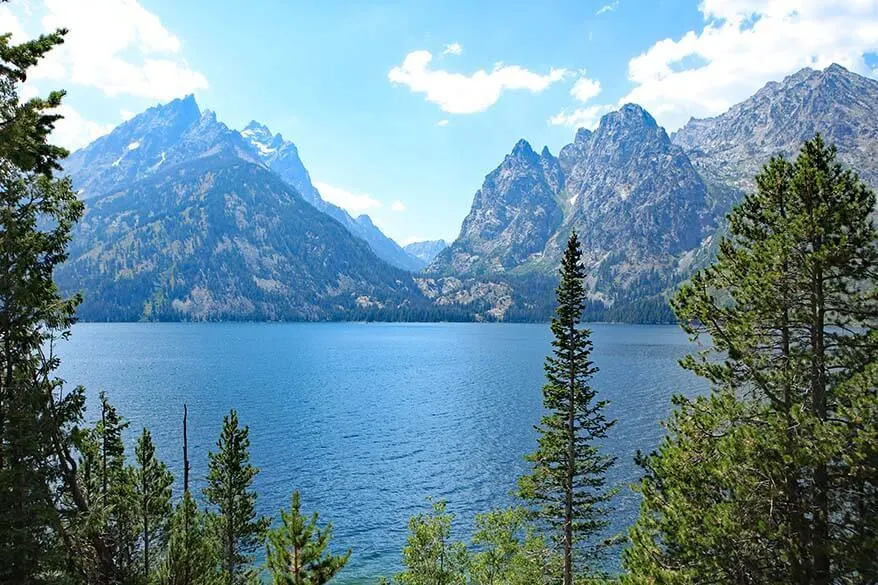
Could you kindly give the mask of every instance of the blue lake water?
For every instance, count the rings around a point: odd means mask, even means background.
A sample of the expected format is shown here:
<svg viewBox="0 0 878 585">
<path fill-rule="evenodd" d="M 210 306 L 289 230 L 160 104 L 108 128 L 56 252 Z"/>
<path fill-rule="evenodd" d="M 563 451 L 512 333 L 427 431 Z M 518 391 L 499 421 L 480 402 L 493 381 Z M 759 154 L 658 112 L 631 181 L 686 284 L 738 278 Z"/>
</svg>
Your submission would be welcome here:
<svg viewBox="0 0 878 585">
<path fill-rule="evenodd" d="M 527 469 L 522 456 L 535 448 L 535 425 L 541 414 L 542 363 L 551 343 L 548 325 L 488 324 L 345 324 L 79 324 L 59 351 L 62 358 L 61 376 L 70 384 L 84 384 L 89 392 L 89 415 L 94 418 L 97 393 L 102 389 L 130 422 L 129 445 L 144 425 L 151 429 L 161 456 L 180 480 L 182 403 L 188 403 L 190 457 L 194 487 L 202 487 L 209 450 L 213 449 L 224 415 L 233 407 L 250 430 L 252 460 L 261 470 L 255 481 L 261 513 L 276 516 L 279 509 L 288 506 L 291 490 L 301 490 L 305 512 L 319 510 L 322 520 L 333 521 L 336 549 L 353 548 L 353 557 L 337 583 L 369 582 L 398 570 L 409 516 L 428 509 L 425 497 L 444 498 L 457 517 L 461 536 L 467 535 L 473 514 L 508 504 L 518 476 Z M 597 325 L 593 325 L 594 360 L 600 369 L 593 385 L 610 401 L 609 416 L 619 419 L 606 448 L 620 459 L 611 481 L 618 485 L 628 485 L 639 477 L 633 455 L 657 447 L 673 393 L 695 394 L 704 383 L 678 367 L 677 360 L 693 346 L 676 326 Z M 625 487 L 615 501 L 614 529 L 621 530 L 637 516 L 637 496 Z"/>
</svg>

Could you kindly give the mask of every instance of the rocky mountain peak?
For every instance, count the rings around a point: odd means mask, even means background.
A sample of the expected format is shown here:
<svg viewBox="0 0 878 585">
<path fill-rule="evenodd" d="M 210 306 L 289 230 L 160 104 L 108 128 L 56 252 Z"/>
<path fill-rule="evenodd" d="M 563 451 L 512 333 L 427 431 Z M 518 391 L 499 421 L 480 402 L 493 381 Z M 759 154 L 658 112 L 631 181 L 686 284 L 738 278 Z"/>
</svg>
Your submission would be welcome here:
<svg viewBox="0 0 878 585">
<path fill-rule="evenodd" d="M 592 131 L 585 128 L 579 128 L 576 133 L 574 141 L 574 144 L 581 144 L 589 141 L 592 135 Z"/>
<path fill-rule="evenodd" d="M 648 112 L 638 105 L 626 104 L 618 110 L 604 115 L 601 119 L 597 128 L 586 141 L 575 142 L 562 150 L 562 165 L 573 174 L 578 174 L 571 168 L 576 165 L 581 167 L 586 160 L 586 166 L 610 166 L 620 169 L 628 165 L 646 162 L 658 154 L 669 154 L 676 149 L 665 131 Z M 683 156 L 681 151 L 673 155 Z"/>
<path fill-rule="evenodd" d="M 244 128 L 241 133 L 249 133 L 256 134 L 262 136 L 266 136 L 270 137 L 272 133 L 269 128 L 265 125 L 255 120 L 251 120 Z"/>
<path fill-rule="evenodd" d="M 283 137 L 280 133 L 273 134 L 267 126 L 252 119 L 244 129 L 240 131 L 241 136 L 255 148 L 261 159 L 275 158 L 281 149 L 292 150 L 293 155 L 298 159 L 298 151 L 293 143 L 285 141 Z"/>
<path fill-rule="evenodd" d="M 476 194 L 471 210 L 463 223 L 460 234 L 454 245 L 441 252 L 426 270 L 433 273 L 439 272 L 474 273 L 489 271 L 503 271 L 515 267 L 542 250 L 547 240 L 563 220 L 563 214 L 556 197 L 563 187 L 563 175 L 557 158 L 544 148 L 541 155 L 537 154 L 526 140 L 520 139 L 498 167 L 486 176 L 481 188 Z"/>
<path fill-rule="evenodd" d="M 536 159 L 537 156 L 528 141 L 524 139 L 520 139 L 513 148 L 510 156 L 521 159 Z"/>
<path fill-rule="evenodd" d="M 159 104 L 132 118 L 119 127 L 136 126 L 141 131 L 154 127 L 163 127 L 172 128 L 175 132 L 180 133 L 192 125 L 196 124 L 201 119 L 203 114 L 193 94 L 190 94 L 182 98 L 175 99 L 165 104 Z"/>
<path fill-rule="evenodd" d="M 761 166 L 773 155 L 794 157 L 802 143 L 820 132 L 827 141 L 838 146 L 841 160 L 857 170 L 873 186 L 878 186 L 878 166 L 873 147 L 866 147 L 878 140 L 878 81 L 854 73 L 837 64 L 833 64 L 822 70 L 803 69 L 778 82 L 767 83 L 751 97 L 718 116 L 704 119 L 692 119 L 674 135 L 674 142 L 686 150 L 696 167 L 711 181 L 729 184 L 742 189 L 752 188 L 752 179 Z"/>
<path fill-rule="evenodd" d="M 609 133 L 626 132 L 626 133 L 653 132 L 660 129 L 655 119 L 644 109 L 638 105 L 629 103 L 624 105 L 618 110 L 606 114 L 601 118 L 598 128 L 593 136 L 605 135 Z"/>
</svg>

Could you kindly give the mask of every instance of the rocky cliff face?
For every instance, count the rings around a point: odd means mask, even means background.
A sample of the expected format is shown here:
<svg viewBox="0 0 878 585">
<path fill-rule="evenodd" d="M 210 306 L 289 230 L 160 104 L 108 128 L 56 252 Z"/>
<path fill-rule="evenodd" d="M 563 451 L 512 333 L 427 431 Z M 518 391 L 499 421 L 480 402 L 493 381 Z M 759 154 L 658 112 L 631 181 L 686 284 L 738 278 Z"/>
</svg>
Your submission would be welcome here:
<svg viewBox="0 0 878 585">
<path fill-rule="evenodd" d="M 803 142 L 820 132 L 826 141 L 838 147 L 841 160 L 859 173 L 870 186 L 878 189 L 878 81 L 855 74 L 838 65 L 832 65 L 821 71 L 804 69 L 778 82 L 770 82 L 748 99 L 721 115 L 706 119 L 692 119 L 673 136 L 673 141 L 684 149 L 706 180 L 730 185 L 742 190 L 754 188 L 753 178 L 772 155 L 794 158 Z"/>
<path fill-rule="evenodd" d="M 556 159 L 546 148 L 538 156 L 525 141 L 520 141 L 499 167 L 487 176 L 481 190 L 476 194 L 470 215 L 464 220 L 460 237 L 429 266 L 428 273 L 464 276 L 536 273 L 554 275 L 567 237 L 574 229 L 581 235 L 594 296 L 608 303 L 631 297 L 633 288 L 649 282 L 649 295 L 655 295 L 674 277 L 686 252 L 698 247 L 716 224 L 709 212 L 707 188 L 680 147 L 673 145 L 666 133 L 644 109 L 630 104 L 604 117 L 595 133 L 580 129 L 572 143 L 564 147 Z"/>
<path fill-rule="evenodd" d="M 594 277 L 594 291 L 609 301 L 630 296 L 631 288 L 641 286 L 644 280 L 655 280 L 659 273 L 666 273 L 673 280 L 682 255 L 696 247 L 715 228 L 715 219 L 709 213 L 707 188 L 681 149 L 672 144 L 667 134 L 646 111 L 635 105 L 629 104 L 603 117 L 595 133 L 579 133 L 574 143 L 564 148 L 561 156 L 567 171 L 564 198 L 569 204 L 564 224 L 547 243 L 540 266 L 544 270 L 555 271 L 570 231 L 577 230 L 583 243 L 585 261 Z M 659 291 L 648 290 L 650 296 Z"/>
<path fill-rule="evenodd" d="M 113 189 L 127 185 L 183 162 L 211 156 L 225 156 L 255 162 L 259 159 L 249 145 L 239 134 L 218 121 L 212 112 L 200 110 L 193 95 L 153 107 L 120 125 L 109 134 L 99 138 L 87 146 L 73 153 L 64 161 L 64 171 L 70 175 L 81 198 L 86 199 L 102 195 Z"/>
<path fill-rule="evenodd" d="M 539 256 L 551 236 L 561 225 L 564 215 L 558 197 L 562 184 L 562 177 L 557 159 L 546 150 L 539 156 L 526 141 L 520 140 L 499 166 L 487 176 L 481 188 L 476 194 L 471 211 L 464 221 L 459 236 L 451 246 L 440 254 L 428 268 L 426 272 L 435 274 L 448 273 L 459 275 L 487 274 L 512 270 Z"/>
<path fill-rule="evenodd" d="M 609 314 L 623 319 L 646 312 L 669 316 L 664 298 L 697 267 L 711 261 L 726 212 L 753 186 L 753 178 L 773 154 L 793 158 L 803 142 L 818 132 L 839 148 L 840 158 L 875 188 L 878 181 L 878 83 L 834 65 L 822 71 L 805 69 L 777 83 L 769 83 L 751 98 L 714 118 L 691 121 L 670 139 L 648 112 L 631 103 L 603 117 L 594 133 L 581 128 L 555 159 L 545 148 L 539 156 L 523 140 L 497 169 L 487 176 L 456 241 L 427 268 L 429 275 L 495 281 L 505 275 L 519 279 L 511 295 L 514 300 L 523 289 L 539 290 L 524 277 L 554 275 L 567 237 L 574 228 L 582 240 L 592 299 L 601 303 Z"/>
</svg>

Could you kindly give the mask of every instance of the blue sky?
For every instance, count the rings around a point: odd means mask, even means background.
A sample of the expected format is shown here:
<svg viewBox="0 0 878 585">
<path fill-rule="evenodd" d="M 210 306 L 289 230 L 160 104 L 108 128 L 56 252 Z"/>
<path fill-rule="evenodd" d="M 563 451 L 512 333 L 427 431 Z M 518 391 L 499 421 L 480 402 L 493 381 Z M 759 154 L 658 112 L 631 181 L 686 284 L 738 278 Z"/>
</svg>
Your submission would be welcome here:
<svg viewBox="0 0 878 585">
<path fill-rule="evenodd" d="M 481 182 L 523 136 L 538 150 L 545 144 L 555 153 L 572 139 L 577 126 L 594 127 L 602 114 L 629 100 L 642 104 L 671 132 L 692 116 L 716 115 L 765 84 L 806 66 L 823 67 L 834 61 L 861 73 L 876 77 L 878 38 L 878 0 L 851 0 L 842 6 L 820 0 L 567 0 L 482 2 L 421 0 L 414 2 L 235 0 L 15 0 L 0 8 L 0 28 L 24 36 L 62 24 L 71 29 L 68 45 L 32 76 L 26 91 L 35 93 L 62 86 L 69 92 L 57 140 L 71 147 L 80 146 L 152 104 L 190 93 L 231 127 L 240 128 L 253 118 L 294 141 L 322 194 L 356 213 L 369 213 L 384 231 L 402 243 L 424 238 L 454 238 Z"/>
</svg>

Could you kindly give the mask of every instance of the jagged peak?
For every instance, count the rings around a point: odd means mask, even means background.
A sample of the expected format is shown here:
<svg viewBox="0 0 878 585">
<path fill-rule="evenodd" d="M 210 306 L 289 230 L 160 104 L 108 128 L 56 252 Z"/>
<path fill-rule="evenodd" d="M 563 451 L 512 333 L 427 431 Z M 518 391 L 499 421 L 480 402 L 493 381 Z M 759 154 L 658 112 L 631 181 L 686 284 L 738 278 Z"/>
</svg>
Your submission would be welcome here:
<svg viewBox="0 0 878 585">
<path fill-rule="evenodd" d="M 152 114 L 158 114 L 164 118 L 170 115 L 179 116 L 181 115 L 196 120 L 200 118 L 202 113 L 192 93 L 180 98 L 176 98 L 165 103 L 159 103 L 136 115 L 126 122 L 143 119 L 144 116 L 148 116 Z"/>
<path fill-rule="evenodd" d="M 259 131 L 263 133 L 271 134 L 271 132 L 267 126 L 255 120 L 251 120 L 243 129 L 243 131 L 249 130 L 254 131 Z"/>
<path fill-rule="evenodd" d="M 290 142 L 286 142 L 280 133 L 272 133 L 269 127 L 255 120 L 251 120 L 240 132 L 245 138 L 251 138 L 258 135 L 264 142 L 266 146 L 276 149 L 286 145 L 290 145 L 295 146 Z"/>
<path fill-rule="evenodd" d="M 593 133 L 589 130 L 581 127 L 577 130 L 574 141 L 574 144 L 580 144 L 588 141 L 591 137 Z"/>
<path fill-rule="evenodd" d="M 832 63 L 822 70 L 805 67 L 785 77 L 782 82 L 768 82 L 762 89 L 771 88 L 780 85 L 785 86 L 807 80 L 819 82 L 833 78 L 838 78 L 853 79 L 865 81 L 870 81 L 869 79 L 854 72 L 837 63 Z"/>
<path fill-rule="evenodd" d="M 640 129 L 649 131 L 658 129 L 659 127 L 652 115 L 641 106 L 633 103 L 628 103 L 623 105 L 620 109 L 606 114 L 601 119 L 596 134 L 603 134 L 610 130 L 621 127 L 633 129 Z"/>
<path fill-rule="evenodd" d="M 184 95 L 184 97 L 175 99 L 172 103 L 175 102 L 179 102 L 186 105 L 193 106 L 197 109 L 199 107 L 197 103 L 196 99 L 193 93 Z"/>
<path fill-rule="evenodd" d="M 511 152 L 511 156 L 519 158 L 523 157 L 530 158 L 538 157 L 537 156 L 528 141 L 524 139 L 520 139 L 515 145 Z"/>
<path fill-rule="evenodd" d="M 163 110 L 168 109 L 178 111 L 182 111 L 193 112 L 196 116 L 200 117 L 202 112 L 195 98 L 194 94 L 187 94 L 186 96 L 172 100 L 166 104 L 157 106 L 158 108 Z"/>
<path fill-rule="evenodd" d="M 848 74 L 853 73 L 841 65 L 834 62 L 824 69 L 824 73 L 843 74 Z"/>
<path fill-rule="evenodd" d="M 375 227 L 374 223 L 369 215 L 365 214 L 361 214 L 356 217 L 356 221 L 362 225 L 365 225 L 369 227 Z"/>
<path fill-rule="evenodd" d="M 540 154 L 541 157 L 545 159 L 552 159 L 556 158 L 554 156 L 549 149 L 548 146 L 544 146 Z"/>
</svg>

